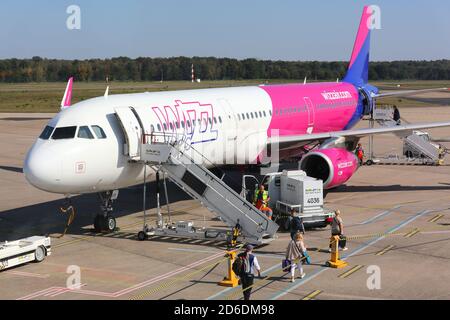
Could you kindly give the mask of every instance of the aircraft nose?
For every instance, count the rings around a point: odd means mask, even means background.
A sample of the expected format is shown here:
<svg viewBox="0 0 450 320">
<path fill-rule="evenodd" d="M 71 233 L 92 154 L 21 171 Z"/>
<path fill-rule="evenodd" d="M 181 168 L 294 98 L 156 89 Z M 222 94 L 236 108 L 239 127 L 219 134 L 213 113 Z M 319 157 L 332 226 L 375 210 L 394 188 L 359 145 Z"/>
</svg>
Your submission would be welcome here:
<svg viewBox="0 0 450 320">
<path fill-rule="evenodd" d="M 23 170 L 25 177 L 30 184 L 42 190 L 50 192 L 58 192 L 61 176 L 61 163 L 58 158 L 56 153 L 55 153 L 41 145 L 35 144 L 28 153 L 24 162 Z"/>
</svg>

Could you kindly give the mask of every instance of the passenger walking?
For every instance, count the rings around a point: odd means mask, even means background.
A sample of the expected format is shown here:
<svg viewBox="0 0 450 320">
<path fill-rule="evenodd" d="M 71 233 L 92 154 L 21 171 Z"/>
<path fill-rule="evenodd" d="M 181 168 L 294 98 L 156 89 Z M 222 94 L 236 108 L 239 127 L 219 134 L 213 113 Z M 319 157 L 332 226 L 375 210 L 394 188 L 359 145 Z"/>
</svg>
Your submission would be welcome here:
<svg viewBox="0 0 450 320">
<path fill-rule="evenodd" d="M 339 241 L 339 248 L 343 251 L 345 251 L 349 248 L 346 247 L 346 240 L 344 235 L 344 226 L 340 211 L 336 209 L 331 225 L 331 232 L 332 236 L 339 236 L 340 240 Z M 332 244 L 330 242 L 330 250 L 331 252 L 331 248 Z"/>
<path fill-rule="evenodd" d="M 303 222 L 303 219 L 297 215 L 296 216 L 296 211 L 293 209 L 291 209 L 291 214 L 289 227 L 292 241 L 293 240 L 295 240 L 295 235 L 300 232 L 300 233 L 305 234 L 305 230 Z"/>
<path fill-rule="evenodd" d="M 254 282 L 255 270 L 260 278 L 261 276 L 261 269 L 258 262 L 257 257 L 253 253 L 253 245 L 246 245 L 245 252 L 238 255 L 238 259 L 242 259 L 242 270 L 239 275 L 241 280 L 242 287 L 244 300 L 250 300 L 251 293 Z"/>
<path fill-rule="evenodd" d="M 303 271 L 302 265 L 303 261 L 301 260 L 308 258 L 306 251 L 306 247 L 303 240 L 303 236 L 301 233 L 297 233 L 294 238 L 289 244 L 286 251 L 286 260 L 290 261 L 290 266 L 291 282 L 295 282 L 295 269 L 298 268 L 300 275 L 300 279 L 304 278 L 306 274 Z"/>
<path fill-rule="evenodd" d="M 400 125 L 401 123 L 401 118 L 399 110 L 396 105 L 394 105 L 393 120 L 397 123 L 395 124 Z"/>
</svg>

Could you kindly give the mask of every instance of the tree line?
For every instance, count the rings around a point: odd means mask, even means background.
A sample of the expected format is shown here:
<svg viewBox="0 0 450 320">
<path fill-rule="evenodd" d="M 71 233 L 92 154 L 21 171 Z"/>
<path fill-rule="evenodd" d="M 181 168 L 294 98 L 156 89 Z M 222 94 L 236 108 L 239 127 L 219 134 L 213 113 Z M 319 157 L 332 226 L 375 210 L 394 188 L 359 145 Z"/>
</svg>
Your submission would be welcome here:
<svg viewBox="0 0 450 320">
<path fill-rule="evenodd" d="M 348 63 L 340 61 L 327 62 L 313 61 L 279 61 L 248 59 L 241 60 L 226 58 L 204 57 L 139 58 L 133 59 L 125 57 L 106 59 L 67 60 L 34 57 L 30 59 L 6 59 L 0 60 L 0 82 L 41 82 L 66 81 L 70 76 L 74 76 L 77 81 L 104 81 L 107 77 L 111 80 L 130 81 L 191 80 L 191 64 L 194 64 L 196 77 L 205 80 L 234 80 L 257 79 L 302 79 L 306 77 L 311 80 L 332 80 L 341 79 L 345 74 Z M 408 61 L 370 62 L 369 76 L 371 80 L 450 80 L 450 60 L 438 60 L 434 61 Z"/>
</svg>

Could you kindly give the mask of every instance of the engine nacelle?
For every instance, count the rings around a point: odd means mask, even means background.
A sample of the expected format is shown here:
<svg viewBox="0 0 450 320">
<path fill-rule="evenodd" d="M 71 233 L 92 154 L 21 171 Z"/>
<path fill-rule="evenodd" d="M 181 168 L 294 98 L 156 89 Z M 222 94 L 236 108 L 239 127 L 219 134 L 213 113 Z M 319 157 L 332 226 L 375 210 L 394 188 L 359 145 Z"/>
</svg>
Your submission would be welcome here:
<svg viewBox="0 0 450 320">
<path fill-rule="evenodd" d="M 310 152 L 304 155 L 300 163 L 300 169 L 306 172 L 306 175 L 323 180 L 325 190 L 326 189 L 330 189 L 343 184 L 350 179 L 351 176 L 355 173 L 359 166 L 358 160 L 355 154 L 342 148 L 332 148 L 328 149 L 318 149 L 320 150 Z"/>
</svg>

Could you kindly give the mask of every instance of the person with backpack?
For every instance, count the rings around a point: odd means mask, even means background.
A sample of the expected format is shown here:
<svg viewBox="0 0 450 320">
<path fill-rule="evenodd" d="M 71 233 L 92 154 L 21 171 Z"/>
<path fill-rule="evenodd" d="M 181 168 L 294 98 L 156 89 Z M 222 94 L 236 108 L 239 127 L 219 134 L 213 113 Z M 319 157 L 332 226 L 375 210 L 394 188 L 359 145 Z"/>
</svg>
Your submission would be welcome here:
<svg viewBox="0 0 450 320">
<path fill-rule="evenodd" d="M 307 254 L 307 250 L 303 240 L 303 236 L 301 233 L 297 233 L 294 238 L 289 244 L 286 251 L 286 260 L 290 261 L 290 266 L 291 282 L 295 282 L 295 269 L 298 268 L 300 275 L 300 279 L 304 278 L 306 274 L 303 271 L 302 265 L 304 260 L 306 260 L 306 263 L 309 263 L 309 255 Z"/>
<path fill-rule="evenodd" d="M 302 218 L 296 215 L 296 211 L 293 209 L 291 209 L 290 225 L 289 226 L 291 237 L 292 240 L 295 240 L 295 235 L 300 232 L 300 233 L 305 234 L 305 230 Z"/>
<path fill-rule="evenodd" d="M 344 228 L 343 221 L 340 215 L 340 211 L 336 209 L 331 225 L 331 232 L 332 236 L 339 236 L 340 240 L 339 241 L 339 247 L 342 251 L 346 251 L 348 249 L 346 246 L 346 240 L 344 234 L 343 236 L 344 230 Z M 330 242 L 330 247 L 329 251 L 331 252 L 331 248 L 332 244 Z"/>
<path fill-rule="evenodd" d="M 232 266 L 233 272 L 240 278 L 243 291 L 244 300 L 250 300 L 251 293 L 254 282 L 255 270 L 259 276 L 257 277 L 261 277 L 261 269 L 259 265 L 258 261 L 256 257 L 253 253 L 253 246 L 249 244 L 245 246 L 245 252 L 239 254 L 234 262 Z"/>
</svg>

